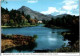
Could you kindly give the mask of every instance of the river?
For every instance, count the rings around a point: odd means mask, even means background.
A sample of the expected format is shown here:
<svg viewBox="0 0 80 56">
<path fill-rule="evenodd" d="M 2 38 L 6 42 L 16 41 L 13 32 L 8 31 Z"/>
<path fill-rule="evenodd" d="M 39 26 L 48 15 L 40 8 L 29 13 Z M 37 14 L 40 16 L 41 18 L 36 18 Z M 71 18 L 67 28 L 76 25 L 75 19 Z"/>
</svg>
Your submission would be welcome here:
<svg viewBox="0 0 80 56">
<path fill-rule="evenodd" d="M 22 51 L 20 52 L 22 53 L 34 52 L 34 50 L 48 50 L 46 49 L 50 50 L 54 50 L 58 48 L 61 48 L 64 44 L 64 42 L 66 47 L 68 44 L 68 40 L 64 40 L 66 41 L 62 40 L 65 38 L 61 35 L 61 31 L 62 32 L 68 31 L 68 29 L 53 29 L 45 27 L 43 27 L 43 24 L 40 24 L 40 25 L 32 27 L 28 27 L 18 28 L 2 28 L 2 32 L 1 30 L 2 33 L 7 35 L 8 33 L 8 35 L 12 34 L 16 34 L 20 35 L 31 36 L 36 35 L 39 37 L 36 39 L 37 47 L 34 48 L 33 51 Z M 11 53 L 21 53 L 18 51 L 14 49 L 13 49 Z M 8 52 L 7 50 L 6 52 Z"/>
</svg>

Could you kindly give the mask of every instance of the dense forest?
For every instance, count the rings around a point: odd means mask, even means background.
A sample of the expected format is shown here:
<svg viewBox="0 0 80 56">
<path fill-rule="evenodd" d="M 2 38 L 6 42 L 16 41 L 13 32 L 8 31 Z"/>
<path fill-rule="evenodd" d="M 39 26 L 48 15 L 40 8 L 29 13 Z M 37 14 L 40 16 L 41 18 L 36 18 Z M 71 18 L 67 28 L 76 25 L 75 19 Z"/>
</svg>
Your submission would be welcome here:
<svg viewBox="0 0 80 56">
<path fill-rule="evenodd" d="M 44 26 L 51 27 L 55 27 L 53 26 L 62 27 L 68 28 L 75 27 L 79 25 L 79 16 L 71 15 L 66 15 L 65 17 L 65 15 L 61 17 L 57 17 L 56 19 L 52 18 L 50 19 L 52 20 L 48 21 L 43 20 L 43 21 L 46 25 Z M 79 27 L 77 27 L 77 28 L 78 28 Z"/>
<path fill-rule="evenodd" d="M 2 17 L 1 20 L 2 18 L 1 22 L 2 26 L 6 26 L 17 27 L 29 26 L 33 25 L 37 25 L 37 21 L 38 21 L 35 17 L 35 19 L 30 18 L 30 15 L 26 15 L 28 16 L 24 15 L 24 12 L 22 12 L 15 10 L 11 9 L 13 10 L 9 11 L 8 10 L 7 8 L 5 9 L 1 7 L 1 13 L 2 11 L 1 16 Z"/>
</svg>

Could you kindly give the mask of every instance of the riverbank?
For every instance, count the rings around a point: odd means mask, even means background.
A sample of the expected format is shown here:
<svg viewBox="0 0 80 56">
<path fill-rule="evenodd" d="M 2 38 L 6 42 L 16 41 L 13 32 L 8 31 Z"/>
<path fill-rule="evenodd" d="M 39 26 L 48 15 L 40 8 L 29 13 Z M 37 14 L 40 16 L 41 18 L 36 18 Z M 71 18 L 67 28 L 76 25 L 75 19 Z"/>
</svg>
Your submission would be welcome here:
<svg viewBox="0 0 80 56">
<path fill-rule="evenodd" d="M 33 25 L 29 25 L 19 26 L 0 26 L 3 28 L 12 28 L 23 27 L 33 27 L 39 25 L 37 24 Z"/>
<path fill-rule="evenodd" d="M 11 33 L 11 34 L 15 34 L 16 35 L 16 34 L 22 34 L 22 35 L 30 35 L 30 36 L 33 36 L 34 35 L 36 36 L 37 35 L 39 37 L 37 39 L 36 42 L 38 44 L 38 46 L 34 48 L 37 48 L 37 49 L 33 49 L 32 51 L 34 51 L 34 52 L 42 52 L 43 53 L 43 52 L 54 52 L 55 49 L 60 49 L 60 51 L 55 51 L 55 52 L 64 52 L 65 51 L 66 52 L 67 51 L 67 47 L 62 47 L 64 45 L 64 41 L 66 41 L 66 40 L 63 40 L 63 37 L 65 38 L 66 35 L 71 35 L 72 33 L 71 32 L 68 32 L 68 30 L 67 29 L 52 29 L 52 28 L 43 27 L 44 25 L 41 24 L 41 25 L 39 25 L 35 27 L 23 27 L 23 28 L 18 28 L 16 29 L 16 28 L 12 28 L 10 29 L 10 28 L 8 28 L 6 29 L 6 28 L 3 28 L 3 31 L 2 32 L 3 34 L 10 34 Z M 16 51 L 13 51 L 19 48 L 20 50 L 23 50 L 23 48 L 26 48 L 24 46 L 19 46 L 19 47 L 18 46 L 16 48 L 15 47 L 12 47 L 12 48 L 8 48 L 8 51 L 9 49 L 13 49 L 11 53 L 15 53 Z M 29 47 L 26 49 L 27 50 L 27 49 L 32 49 Z M 50 43 L 51 44 L 50 47 L 48 47 Z M 71 49 L 68 46 L 69 50 Z M 58 43 L 58 45 L 54 45 Z M 54 38 L 51 38 L 51 37 L 54 37 Z M 62 38 L 59 38 L 59 37 L 62 37 Z M 66 44 L 66 46 L 69 44 Z M 19 51 L 16 52 L 19 53 Z M 27 51 L 25 51 L 25 54 Z M 61 33 L 63 34 L 61 35 Z M 73 37 L 74 35 L 72 35 Z M 43 37 L 41 38 L 41 36 Z M 49 38 L 48 36 L 50 36 Z M 69 38 L 71 38 L 70 36 Z M 34 47 L 34 45 L 32 47 Z M 56 46 L 55 48 L 54 46 Z M 51 47 L 53 47 L 52 49 Z M 56 48 L 57 46 L 58 48 Z M 15 48 L 14 50 L 13 48 Z M 22 51 L 24 53 L 24 51 Z M 67 38 L 68 36 L 66 37 Z M 52 30 L 54 30 L 52 31 Z M 5 32 L 7 32 L 5 33 Z M 35 35 L 35 34 L 37 34 Z M 59 40 L 57 41 L 57 40 Z M 56 43 L 54 44 L 54 43 Z M 44 45 L 42 46 L 42 45 Z M 19 30 L 18 30 L 19 29 Z M 38 31 L 38 32 L 37 31 Z M 43 34 L 43 35 L 42 34 Z M 63 35 L 63 36 L 62 35 Z M 65 35 L 65 36 L 64 35 Z M 78 35 L 77 35 L 78 36 Z M 75 36 L 76 37 L 76 36 Z M 72 38 L 73 39 L 73 38 Z M 44 40 L 45 40 L 45 41 Z M 62 40 L 62 41 L 61 40 Z M 6 42 L 7 42 L 7 41 Z M 72 42 L 73 43 L 73 42 Z M 60 44 L 61 44 L 61 45 Z M 77 45 L 78 45 L 78 44 Z M 47 46 L 47 47 L 46 46 Z M 58 46 L 59 46 L 59 47 Z M 22 47 L 22 48 L 21 48 Z M 42 48 L 41 48 L 42 47 Z M 54 48 L 54 49 L 53 49 Z M 74 49 L 73 49 L 74 50 Z"/>
<path fill-rule="evenodd" d="M 46 50 L 35 50 L 35 52 L 41 53 L 42 52 L 46 53 L 44 52 L 48 53 L 49 52 L 61 52 L 59 53 L 64 52 L 76 52 L 74 53 L 79 52 L 79 41 L 78 37 L 79 39 L 78 35 L 76 35 L 73 33 L 69 31 L 68 32 L 64 32 L 60 33 L 62 34 L 63 37 L 64 35 L 64 40 L 67 40 L 65 39 L 69 40 L 69 45 L 65 47 L 64 45 L 60 48 L 58 48 L 54 50 L 48 50 L 50 49 Z"/>
<path fill-rule="evenodd" d="M 1 51 L 4 52 L 9 49 L 18 47 L 19 49 L 20 47 L 19 51 L 21 48 L 21 46 L 23 51 L 24 47 L 23 49 L 24 46 L 25 48 L 25 50 L 30 49 L 34 49 L 32 48 L 36 47 L 36 43 L 35 42 L 36 36 L 30 37 L 32 36 L 28 36 L 18 35 L 6 35 L 2 34 L 1 37 L 2 37 L 1 42 Z M 25 47 L 25 46 L 26 46 L 27 47 Z"/>
<path fill-rule="evenodd" d="M 6 34 L 6 35 L 11 33 L 11 34 L 15 34 L 16 35 L 16 34 L 26 35 L 26 36 L 29 35 L 29 36 L 33 36 L 34 35 L 36 36 L 37 35 L 39 37 L 36 39 L 37 47 L 35 47 L 35 49 L 31 50 L 35 52 L 42 52 L 43 53 L 43 52 L 48 52 L 49 51 L 49 52 L 52 52 L 53 51 L 53 48 L 56 49 L 56 47 L 58 48 L 60 48 L 60 46 L 62 46 L 64 44 L 64 40 L 62 40 L 63 38 L 58 38 L 58 37 L 62 37 L 62 35 L 60 34 L 60 32 L 69 31 L 65 29 L 54 29 L 54 31 L 53 32 L 51 28 L 43 27 L 44 25 L 43 24 L 40 24 L 41 25 L 35 26 L 35 27 L 23 27 L 23 28 L 3 28 L 3 31 L 2 32 L 3 34 Z M 13 49 L 12 52 L 10 51 L 12 53 L 15 53 L 16 52 L 16 49 L 10 48 Z M 27 53 L 27 51 L 22 51 L 23 54 L 24 52 Z M 17 51 L 17 53 L 19 53 L 19 51 Z M 54 37 L 53 39 L 52 37 Z M 56 40 L 58 40 L 57 42 Z M 56 45 L 58 43 L 58 45 Z M 51 44 L 50 46 L 49 44 Z M 53 47 L 52 49 L 51 47 Z M 35 35 L 35 34 L 37 34 Z M 66 44 L 66 45 L 68 45 Z M 55 47 L 55 46 L 57 46 Z M 59 34 L 58 33 L 59 33 Z M 50 37 L 49 37 L 50 36 Z M 65 41 L 66 41 L 66 40 Z M 55 43 L 55 44 L 54 43 Z M 33 46 L 32 46 L 33 47 Z M 19 47 L 18 47 L 19 48 Z M 42 48 L 41 47 L 42 47 Z M 21 48 L 20 48 L 21 49 Z M 9 50 L 9 49 L 8 49 Z M 15 50 L 15 51 L 14 50 Z"/>
<path fill-rule="evenodd" d="M 53 25 L 50 25 L 46 26 L 46 27 L 54 29 L 57 28 L 57 29 L 61 28 L 65 29 L 69 29 L 71 31 L 63 32 L 61 33 L 64 38 L 64 40 L 69 40 L 70 42 L 69 41 L 69 46 L 56 49 L 57 50 L 53 50 L 53 52 L 79 52 L 79 29 L 78 25 L 74 25 L 73 27 L 57 27 Z"/>
<path fill-rule="evenodd" d="M 47 27 L 49 26 L 43 26 L 46 27 L 54 29 L 68 29 L 64 27 L 53 26 Z"/>
<path fill-rule="evenodd" d="M 62 46 L 64 47 L 57 49 L 54 51 L 52 52 L 79 52 L 79 35 L 74 33 L 75 32 L 68 31 L 70 32 L 62 32 L 63 37 L 64 35 L 64 40 L 68 39 L 70 41 L 68 46 L 66 47 Z"/>
<path fill-rule="evenodd" d="M 54 52 L 76 52 L 74 53 L 79 52 L 79 41 L 78 40 L 72 45 L 68 45 L 70 46 L 60 48 L 53 51 Z"/>
<path fill-rule="evenodd" d="M 1 26 L 3 28 L 10 27 L 12 26 Z"/>
</svg>

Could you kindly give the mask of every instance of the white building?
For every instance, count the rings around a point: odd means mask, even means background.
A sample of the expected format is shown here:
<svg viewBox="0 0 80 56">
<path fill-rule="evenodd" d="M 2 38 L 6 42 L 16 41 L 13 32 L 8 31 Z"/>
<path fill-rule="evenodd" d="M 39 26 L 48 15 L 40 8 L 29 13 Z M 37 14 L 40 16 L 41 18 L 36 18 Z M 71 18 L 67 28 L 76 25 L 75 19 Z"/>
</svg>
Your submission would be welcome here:
<svg viewBox="0 0 80 56">
<path fill-rule="evenodd" d="M 38 21 L 38 23 L 42 23 L 42 21 Z"/>
</svg>

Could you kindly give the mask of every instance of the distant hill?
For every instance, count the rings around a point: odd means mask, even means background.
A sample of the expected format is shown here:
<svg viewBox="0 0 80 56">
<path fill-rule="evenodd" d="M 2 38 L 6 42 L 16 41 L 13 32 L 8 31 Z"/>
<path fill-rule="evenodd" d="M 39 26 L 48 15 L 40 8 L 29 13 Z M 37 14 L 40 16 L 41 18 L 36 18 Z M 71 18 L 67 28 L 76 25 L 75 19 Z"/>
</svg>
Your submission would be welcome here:
<svg viewBox="0 0 80 56">
<path fill-rule="evenodd" d="M 30 18 L 35 18 L 35 17 L 39 20 L 51 20 L 52 16 L 54 19 L 58 18 L 62 18 L 64 16 L 68 16 L 70 14 L 63 14 L 55 16 L 51 15 L 45 15 L 39 12 L 35 11 L 34 11 L 31 9 L 25 6 L 22 6 L 22 7 L 18 9 L 19 10 L 17 11 L 24 12 L 25 15 L 30 15 L 32 17 Z"/>
<path fill-rule="evenodd" d="M 30 15 L 32 17 L 30 18 L 35 18 L 35 17 L 39 20 L 44 20 L 42 19 L 46 20 L 50 20 L 53 16 L 49 15 L 51 16 L 47 15 L 45 15 L 38 12 L 34 11 L 31 9 L 25 6 L 23 6 L 17 10 L 21 12 L 23 11 L 25 15 Z"/>
</svg>

